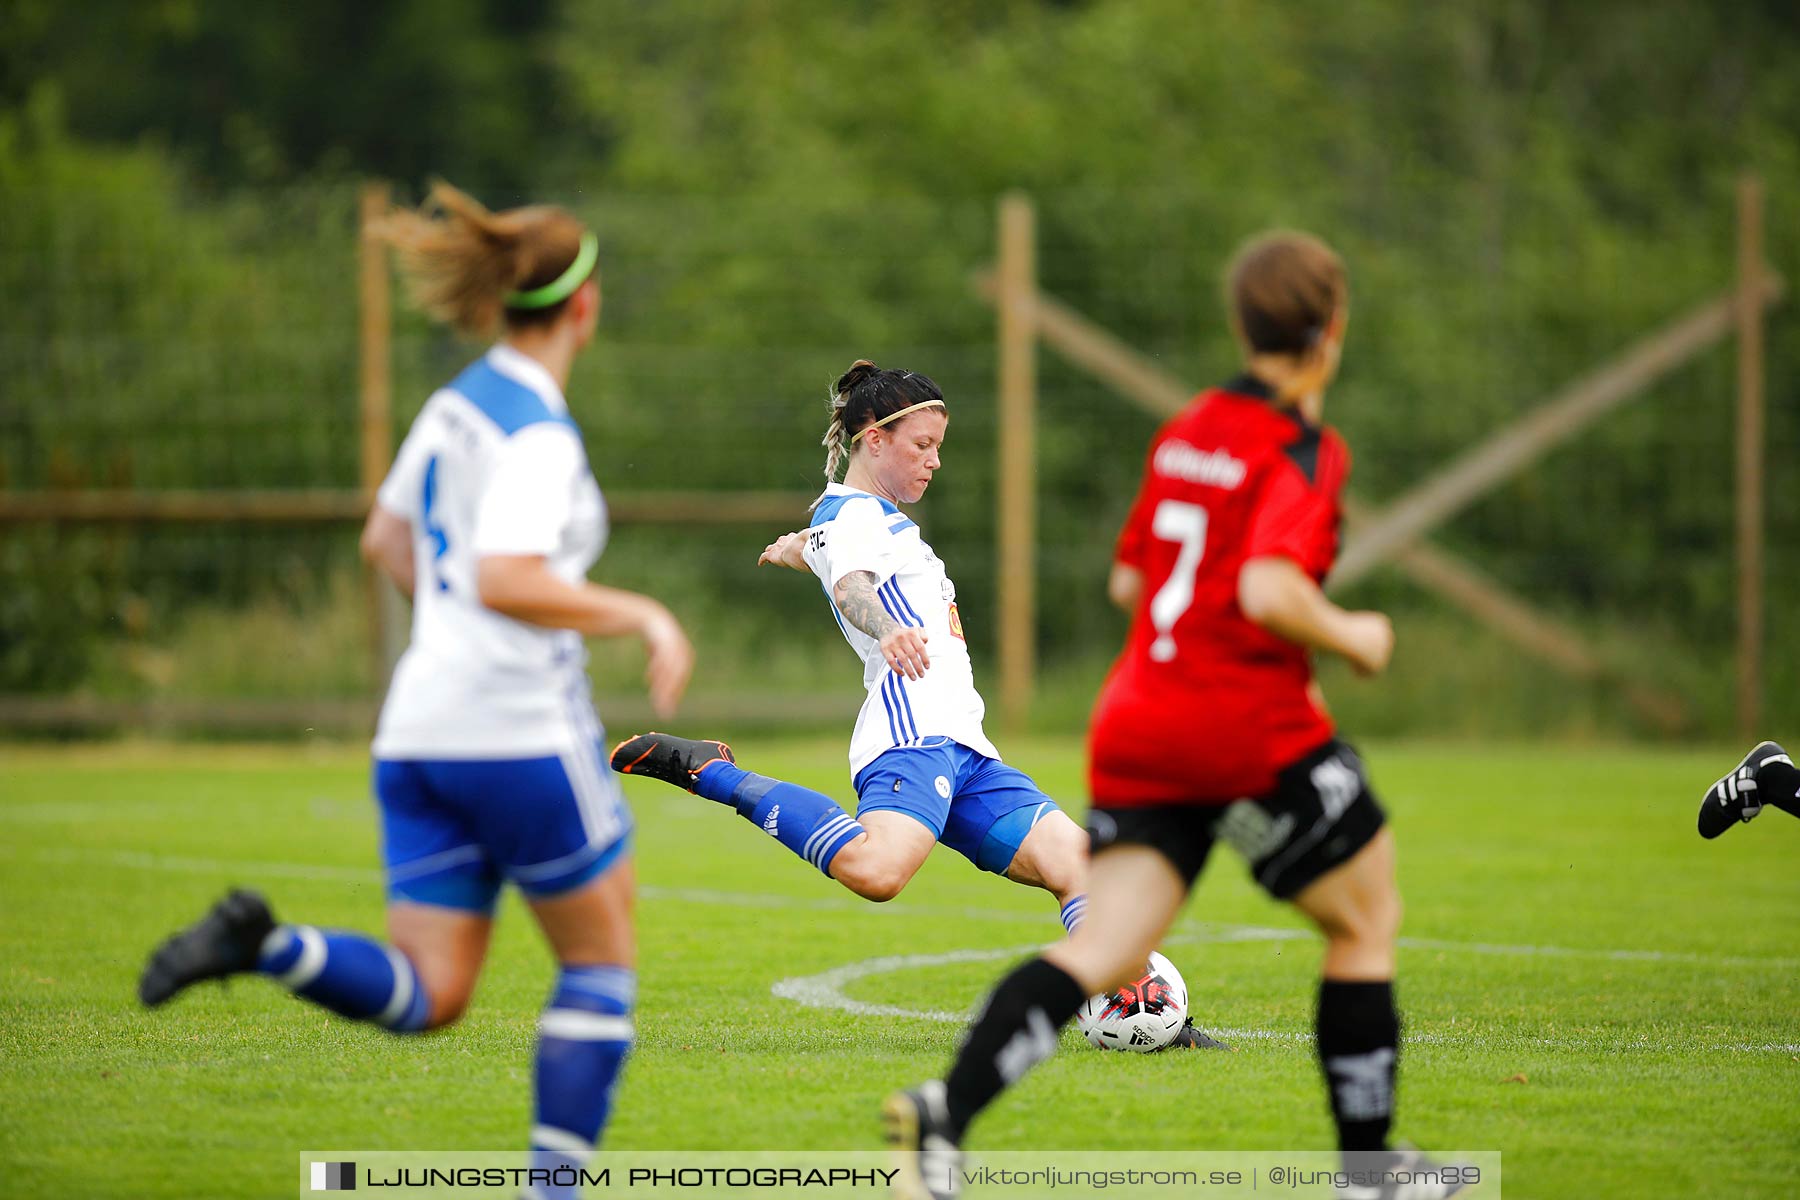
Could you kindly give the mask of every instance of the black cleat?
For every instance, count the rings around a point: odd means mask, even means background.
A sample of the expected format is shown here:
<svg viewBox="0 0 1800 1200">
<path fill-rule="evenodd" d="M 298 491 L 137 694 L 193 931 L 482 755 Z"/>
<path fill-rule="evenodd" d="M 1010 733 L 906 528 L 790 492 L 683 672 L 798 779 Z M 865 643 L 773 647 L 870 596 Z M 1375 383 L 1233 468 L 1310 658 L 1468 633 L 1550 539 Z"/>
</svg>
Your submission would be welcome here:
<svg viewBox="0 0 1800 1200">
<path fill-rule="evenodd" d="M 882 1108 L 884 1131 L 897 1172 L 891 1185 L 897 1200 L 951 1200 L 959 1194 L 963 1156 L 956 1137 L 951 1136 L 944 1083 L 934 1080 L 907 1091 L 893 1093 L 884 1100 Z"/>
<path fill-rule="evenodd" d="M 1478 1178 L 1478 1174 L 1470 1164 L 1435 1162 L 1416 1149 L 1408 1148 L 1395 1151 L 1349 1153 L 1344 1156 L 1343 1170 L 1346 1174 L 1363 1176 L 1362 1181 L 1350 1182 L 1336 1189 L 1337 1200 L 1444 1200 L 1461 1192 L 1464 1187 Z"/>
<path fill-rule="evenodd" d="M 1714 839 L 1737 823 L 1750 821 L 1762 811 L 1765 802 L 1759 793 L 1757 772 L 1766 763 L 1777 762 L 1792 766 L 1792 760 L 1777 743 L 1765 740 L 1752 749 L 1737 766 L 1708 789 L 1698 813 L 1698 832 L 1705 838 Z"/>
<path fill-rule="evenodd" d="M 1192 1019 L 1188 1018 L 1172 1042 L 1163 1048 L 1166 1051 L 1180 1049 L 1213 1049 L 1230 1051 L 1232 1047 L 1208 1035 L 1193 1025 Z"/>
<path fill-rule="evenodd" d="M 610 759 L 612 769 L 622 774 L 651 777 L 694 792 L 699 771 L 716 760 L 735 764 L 735 757 L 729 746 L 719 741 L 685 739 L 658 732 L 648 732 L 625 739 L 613 749 Z"/>
<path fill-rule="evenodd" d="M 256 892 L 237 888 L 218 901 L 202 919 L 167 939 L 151 956 L 139 981 L 138 996 L 145 1007 L 157 1007 L 194 983 L 255 970 L 262 942 L 276 925 L 265 900 Z"/>
</svg>

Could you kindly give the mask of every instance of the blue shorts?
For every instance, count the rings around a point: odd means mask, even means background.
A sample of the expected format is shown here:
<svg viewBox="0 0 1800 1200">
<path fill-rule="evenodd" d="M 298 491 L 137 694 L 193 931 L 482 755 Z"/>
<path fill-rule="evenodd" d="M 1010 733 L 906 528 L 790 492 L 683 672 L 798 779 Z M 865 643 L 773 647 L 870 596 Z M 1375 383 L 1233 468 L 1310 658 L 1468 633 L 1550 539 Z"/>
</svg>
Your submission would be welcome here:
<svg viewBox="0 0 1800 1200">
<path fill-rule="evenodd" d="M 602 746 L 597 741 L 580 750 L 549 757 L 489 760 L 376 760 L 373 784 L 382 816 L 384 864 L 389 898 L 491 914 L 502 882 L 509 879 L 531 898 L 549 897 L 580 887 L 610 868 L 626 851 L 633 822 Z"/>
<path fill-rule="evenodd" d="M 934 738 L 921 745 L 893 748 L 859 771 L 853 783 L 859 797 L 858 817 L 873 811 L 898 811 L 914 818 L 932 830 L 938 840 L 985 871 L 1004 875 L 1029 831 L 1040 819 L 1060 809 L 1025 773 L 946 738 Z"/>
</svg>

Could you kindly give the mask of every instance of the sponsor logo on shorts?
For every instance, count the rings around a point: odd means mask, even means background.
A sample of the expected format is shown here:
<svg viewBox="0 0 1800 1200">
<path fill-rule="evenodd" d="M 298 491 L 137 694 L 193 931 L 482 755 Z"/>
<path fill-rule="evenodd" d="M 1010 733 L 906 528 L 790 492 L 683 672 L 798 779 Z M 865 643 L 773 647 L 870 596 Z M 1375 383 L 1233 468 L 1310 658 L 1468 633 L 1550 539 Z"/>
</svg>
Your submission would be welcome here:
<svg viewBox="0 0 1800 1200">
<path fill-rule="evenodd" d="M 1215 825 L 1216 834 L 1233 847 L 1247 862 L 1256 863 L 1279 851 L 1294 834 L 1296 823 L 1292 813 L 1274 817 L 1254 801 L 1240 800 L 1228 806 Z"/>
<path fill-rule="evenodd" d="M 1333 756 L 1316 765 L 1310 773 L 1310 782 L 1319 796 L 1324 811 L 1328 818 L 1334 821 L 1342 815 L 1362 790 L 1362 779 L 1356 768 L 1339 756 Z"/>
</svg>

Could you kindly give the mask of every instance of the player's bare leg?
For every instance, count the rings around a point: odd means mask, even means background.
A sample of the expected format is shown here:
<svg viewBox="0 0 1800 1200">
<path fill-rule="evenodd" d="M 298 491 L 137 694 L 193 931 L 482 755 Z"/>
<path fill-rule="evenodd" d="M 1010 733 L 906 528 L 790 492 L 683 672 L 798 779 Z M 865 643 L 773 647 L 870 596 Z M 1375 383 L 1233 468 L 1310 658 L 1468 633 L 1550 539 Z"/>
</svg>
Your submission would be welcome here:
<svg viewBox="0 0 1800 1200">
<path fill-rule="evenodd" d="M 1044 889 L 1052 893 L 1063 906 L 1087 892 L 1087 867 L 1088 835 L 1063 812 L 1056 810 L 1048 813 L 1032 827 L 1005 872 L 1007 878 L 1015 882 Z"/>
<path fill-rule="evenodd" d="M 937 842 L 937 836 L 929 827 L 902 813 L 891 811 L 873 811 L 858 818 L 865 832 L 845 844 L 829 864 L 829 874 L 855 894 L 876 902 L 885 902 L 897 896 L 920 868 Z"/>
<path fill-rule="evenodd" d="M 440 1028 L 457 1020 L 466 1008 L 480 974 L 491 937 L 492 918 L 484 914 L 403 901 L 390 903 L 387 913 L 389 941 L 412 961 L 429 1001 L 425 1028 Z"/>
<path fill-rule="evenodd" d="M 1093 858 L 1088 867 L 1089 904 L 1087 919 L 1065 940 L 1047 949 L 1042 959 L 1064 972 L 1083 990 L 1082 997 L 1111 991 L 1137 977 L 1152 951 L 1161 943 L 1186 896 L 1186 886 L 1168 858 L 1154 848 L 1127 844 L 1109 847 Z"/>
<path fill-rule="evenodd" d="M 1392 831 L 1384 828 L 1352 858 L 1300 891 L 1293 899 L 1294 906 L 1310 918 L 1327 940 L 1322 971 L 1324 978 L 1349 981 L 1391 981 L 1395 972 L 1395 945 L 1403 909 L 1395 881 L 1395 855 Z"/>
</svg>

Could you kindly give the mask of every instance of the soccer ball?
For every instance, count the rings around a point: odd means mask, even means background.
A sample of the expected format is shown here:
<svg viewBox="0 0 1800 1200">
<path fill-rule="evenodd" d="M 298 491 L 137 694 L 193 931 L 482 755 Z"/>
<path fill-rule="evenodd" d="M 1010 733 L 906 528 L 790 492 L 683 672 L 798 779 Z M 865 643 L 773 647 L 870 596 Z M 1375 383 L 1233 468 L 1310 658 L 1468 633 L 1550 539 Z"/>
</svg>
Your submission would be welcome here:
<svg viewBox="0 0 1800 1200">
<path fill-rule="evenodd" d="M 1124 1050 L 1146 1053 L 1160 1050 L 1173 1042 L 1186 1020 L 1188 1009 L 1188 990 L 1182 976 L 1163 954 L 1152 952 L 1142 977 L 1111 994 L 1090 997 L 1076 1015 L 1077 1025 L 1092 1045 L 1101 1049 Z"/>
</svg>

